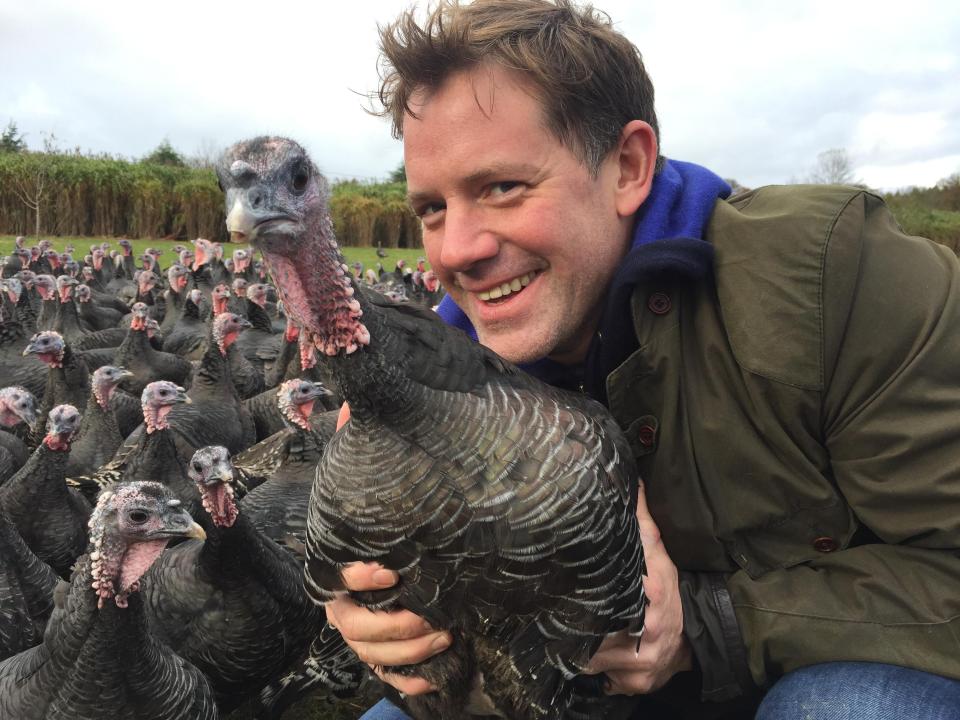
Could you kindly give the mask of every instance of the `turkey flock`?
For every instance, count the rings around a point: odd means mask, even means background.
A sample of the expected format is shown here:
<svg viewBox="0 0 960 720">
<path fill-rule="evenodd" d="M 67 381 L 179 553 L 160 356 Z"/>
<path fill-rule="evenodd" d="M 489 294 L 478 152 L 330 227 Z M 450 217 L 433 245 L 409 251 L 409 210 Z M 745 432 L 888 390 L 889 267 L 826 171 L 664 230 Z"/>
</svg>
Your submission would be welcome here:
<svg viewBox="0 0 960 720">
<path fill-rule="evenodd" d="M 307 694 L 321 694 L 331 705 L 360 692 L 387 693 L 326 621 L 322 603 L 345 590 L 338 571 L 352 561 L 376 561 L 401 573 L 397 587 L 352 596 L 371 609 L 409 608 L 456 637 L 452 648 L 415 669 L 442 690 L 420 698 L 392 697 L 416 718 L 458 718 L 487 713 L 517 719 L 610 717 L 599 679 L 577 677 L 606 634 L 623 629 L 639 636 L 644 616 L 643 556 L 635 520 L 636 476 L 628 445 L 605 410 L 588 399 L 549 388 L 442 323 L 432 311 L 443 292 L 421 258 L 412 271 L 401 260 L 392 272 L 345 264 L 332 236 L 325 181 L 300 146 L 282 138 L 257 138 L 227 150 L 218 169 L 235 249 L 227 259 L 220 244 L 198 238 L 165 268 L 156 249 L 135 258 L 129 240 L 93 246 L 81 263 L 43 243 L 28 249 L 21 238 L 3 263 L 0 287 L 0 719 L 129 718 L 165 720 L 226 717 L 240 707 L 253 718 L 277 718 Z M 347 401 L 351 418 L 338 429 L 338 410 Z"/>
</svg>

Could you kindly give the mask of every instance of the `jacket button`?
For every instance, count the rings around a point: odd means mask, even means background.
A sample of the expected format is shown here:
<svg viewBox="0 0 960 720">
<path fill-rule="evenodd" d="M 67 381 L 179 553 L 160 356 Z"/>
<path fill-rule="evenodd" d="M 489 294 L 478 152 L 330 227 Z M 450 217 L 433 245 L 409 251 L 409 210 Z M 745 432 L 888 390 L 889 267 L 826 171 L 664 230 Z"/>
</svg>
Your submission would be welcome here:
<svg viewBox="0 0 960 720">
<path fill-rule="evenodd" d="M 644 424 L 639 427 L 637 431 L 638 433 L 638 439 L 641 445 L 645 447 L 649 447 L 653 445 L 655 440 L 656 429 L 652 425 Z"/>
<path fill-rule="evenodd" d="M 814 549 L 822 553 L 829 553 L 837 550 L 838 546 L 836 540 L 830 537 L 817 537 L 813 542 Z"/>
<path fill-rule="evenodd" d="M 670 298 L 666 293 L 660 292 L 655 292 L 649 296 L 647 304 L 650 311 L 657 315 L 663 315 L 668 313 L 671 309 L 671 302 Z"/>
</svg>

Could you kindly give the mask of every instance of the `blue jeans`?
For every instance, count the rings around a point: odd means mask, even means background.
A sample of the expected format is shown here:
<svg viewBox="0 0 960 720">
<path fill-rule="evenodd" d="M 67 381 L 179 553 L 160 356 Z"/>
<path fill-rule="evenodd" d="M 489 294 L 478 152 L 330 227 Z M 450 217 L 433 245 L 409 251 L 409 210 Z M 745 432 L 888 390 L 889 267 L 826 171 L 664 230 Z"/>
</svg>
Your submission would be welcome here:
<svg viewBox="0 0 960 720">
<path fill-rule="evenodd" d="M 803 668 L 783 676 L 767 693 L 756 714 L 756 720 L 960 720 L 960 681 L 897 666 L 874 663 L 833 662 Z M 385 699 L 363 714 L 361 720 L 409 720 L 408 716 Z"/>
<path fill-rule="evenodd" d="M 756 720 L 960 720 L 960 681 L 897 666 L 875 663 L 849 662 L 833 662 L 806 667 L 785 675 L 766 694 L 757 712 Z"/>
</svg>

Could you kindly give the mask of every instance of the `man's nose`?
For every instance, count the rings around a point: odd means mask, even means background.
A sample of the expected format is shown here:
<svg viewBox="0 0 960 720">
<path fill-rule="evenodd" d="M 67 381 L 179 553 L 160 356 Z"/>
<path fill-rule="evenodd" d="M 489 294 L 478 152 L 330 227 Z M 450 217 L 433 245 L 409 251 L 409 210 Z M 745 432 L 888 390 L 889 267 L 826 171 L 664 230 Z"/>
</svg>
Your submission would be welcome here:
<svg viewBox="0 0 960 720">
<path fill-rule="evenodd" d="M 446 270 L 456 272 L 466 272 L 478 263 L 496 256 L 500 245 L 499 236 L 489 224 L 489 219 L 483 210 L 464 205 L 452 204 L 446 208 L 443 228 L 440 261 Z"/>
</svg>

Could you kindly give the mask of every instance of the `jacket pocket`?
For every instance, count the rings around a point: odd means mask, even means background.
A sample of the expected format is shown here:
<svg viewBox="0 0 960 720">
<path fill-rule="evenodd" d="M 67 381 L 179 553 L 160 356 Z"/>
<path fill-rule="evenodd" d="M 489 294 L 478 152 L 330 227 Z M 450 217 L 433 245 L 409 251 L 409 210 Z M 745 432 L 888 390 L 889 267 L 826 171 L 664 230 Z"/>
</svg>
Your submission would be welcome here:
<svg viewBox="0 0 960 720">
<path fill-rule="evenodd" d="M 848 547 L 858 527 L 858 521 L 848 505 L 840 496 L 825 503 L 793 510 L 790 515 L 760 526 L 736 531 L 732 540 L 725 541 L 727 551 L 736 563 L 754 579 L 774 570 L 798 565 L 826 554 L 839 551 Z"/>
</svg>

